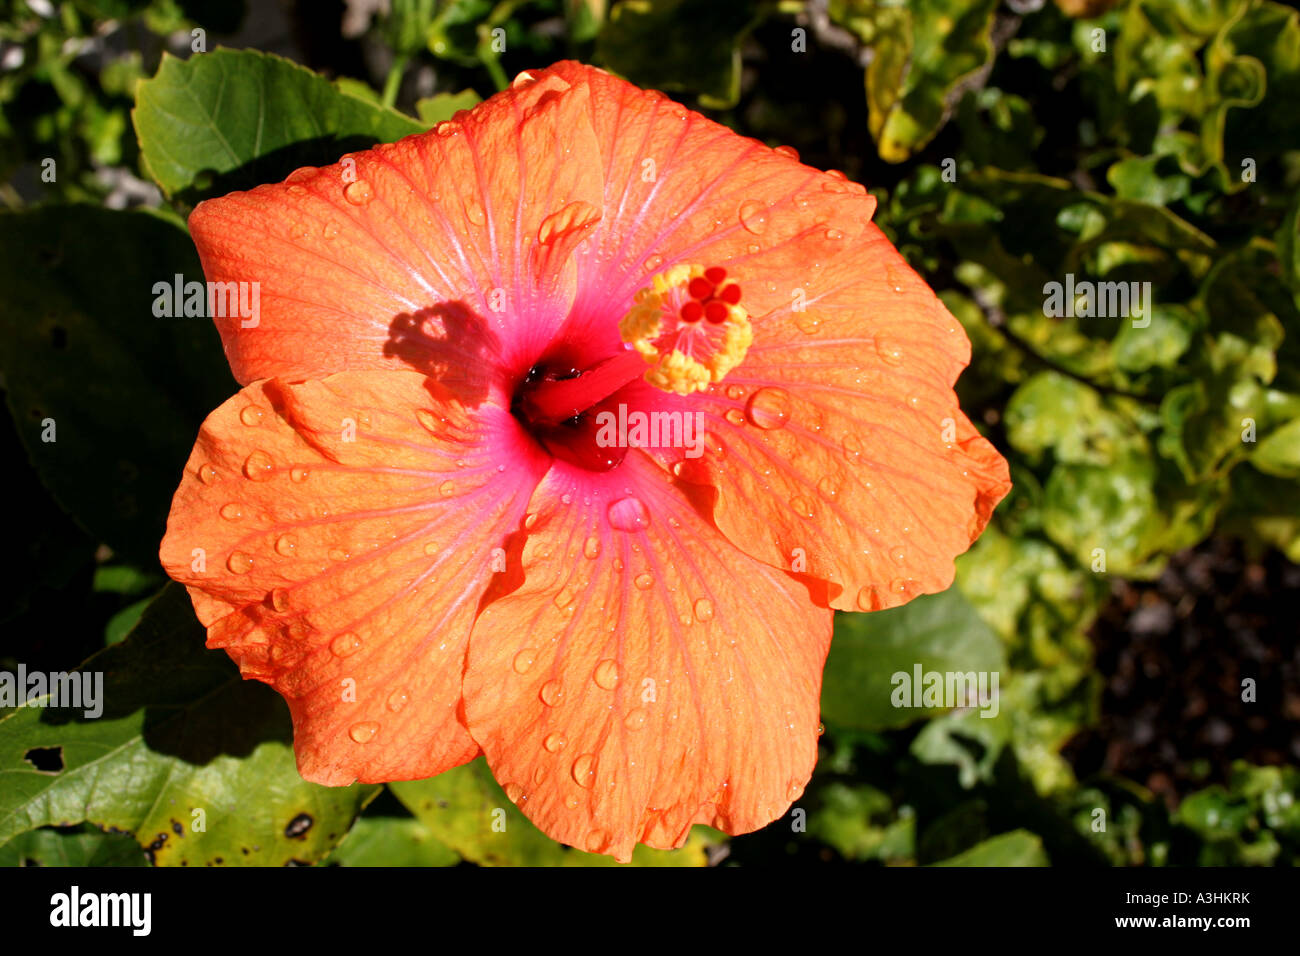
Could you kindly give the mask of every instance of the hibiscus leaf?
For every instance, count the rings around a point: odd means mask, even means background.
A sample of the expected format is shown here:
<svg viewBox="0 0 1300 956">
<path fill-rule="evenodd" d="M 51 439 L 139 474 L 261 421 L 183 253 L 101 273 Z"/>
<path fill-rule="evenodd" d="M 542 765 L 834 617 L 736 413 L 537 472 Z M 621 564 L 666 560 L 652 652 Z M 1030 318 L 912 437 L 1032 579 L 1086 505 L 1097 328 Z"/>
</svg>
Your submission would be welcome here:
<svg viewBox="0 0 1300 956">
<path fill-rule="evenodd" d="M 354 867 L 437 867 L 458 865 L 460 859 L 456 852 L 434 837 L 427 827 L 418 820 L 407 817 L 361 817 L 354 825 L 343 842 L 327 859 L 326 863 Z"/>
<path fill-rule="evenodd" d="M 82 672 L 102 675 L 101 715 L 86 717 L 86 708 L 46 708 L 39 702 L 6 710 L 0 720 L 0 770 L 8 782 L 0 793 L 0 842 L 37 827 L 88 822 L 105 829 L 130 832 L 157 865 L 202 865 L 212 863 L 274 865 L 321 860 L 338 842 L 379 787 L 326 788 L 301 780 L 290 745 L 291 729 L 285 704 L 264 684 L 244 681 L 224 654 L 203 648 L 203 634 L 182 587 L 167 587 L 126 641 L 89 658 Z"/>
<path fill-rule="evenodd" d="M 22 833 L 0 847 L 0 867 L 29 866 L 84 867 L 89 866 L 146 866 L 147 862 L 143 850 L 129 834 L 106 833 L 89 824 L 71 828 L 42 828 Z"/>
<path fill-rule="evenodd" d="M 8 404 L 37 473 L 63 507 L 92 534 L 145 567 L 155 567 L 168 507 L 198 428 L 206 414 L 236 388 L 225 363 L 218 336 L 208 318 L 157 318 L 152 312 L 154 282 L 173 284 L 175 275 L 201 280 L 201 266 L 185 231 L 172 220 L 142 212 L 121 212 L 86 206 L 54 206 L 0 215 L 0 284 L 6 291 L 0 304 L 0 368 L 4 372 Z"/>
<path fill-rule="evenodd" d="M 835 632 L 823 679 L 822 716 L 830 725 L 862 730 L 877 730 L 903 726 L 923 717 L 937 715 L 940 711 L 910 706 L 911 693 L 909 688 L 907 706 L 895 706 L 891 699 L 902 681 L 894 676 L 902 673 L 912 683 L 918 665 L 924 674 L 957 672 L 993 675 L 1006 667 L 1002 642 L 954 586 L 941 594 L 921 596 L 901 607 L 869 613 L 836 613 Z M 919 696 L 923 687 L 914 688 Z"/>
<path fill-rule="evenodd" d="M 139 82 L 132 116 L 146 169 L 167 195 L 190 205 L 204 198 L 279 180 L 300 166 L 333 164 L 342 154 L 423 131 L 425 126 L 415 119 L 362 98 L 316 74 L 283 58 L 258 52 L 220 49 L 181 60 L 165 55 L 155 77 Z"/>
<path fill-rule="evenodd" d="M 1040 837 L 1024 829 L 1018 829 L 988 839 L 955 856 L 932 864 L 936 866 L 985 867 L 1038 867 L 1050 865 Z"/>
<path fill-rule="evenodd" d="M 740 44 L 762 15 L 759 3 L 747 2 L 721 4 L 711 0 L 648 0 L 637 4 L 628 3 L 615 6 L 597 41 L 597 54 L 610 68 L 640 86 L 698 94 L 702 105 L 717 108 L 733 107 L 740 97 Z"/>
<path fill-rule="evenodd" d="M 541 833 L 506 796 L 493 777 L 483 757 L 427 780 L 390 783 L 388 788 L 436 837 L 469 862 L 494 866 L 617 866 L 612 857 L 588 853 L 560 845 Z M 644 866 L 702 866 L 706 864 L 705 834 L 713 832 L 701 827 L 695 830 L 686 846 L 674 851 L 654 850 L 639 844 L 633 852 L 632 864 Z"/>
</svg>

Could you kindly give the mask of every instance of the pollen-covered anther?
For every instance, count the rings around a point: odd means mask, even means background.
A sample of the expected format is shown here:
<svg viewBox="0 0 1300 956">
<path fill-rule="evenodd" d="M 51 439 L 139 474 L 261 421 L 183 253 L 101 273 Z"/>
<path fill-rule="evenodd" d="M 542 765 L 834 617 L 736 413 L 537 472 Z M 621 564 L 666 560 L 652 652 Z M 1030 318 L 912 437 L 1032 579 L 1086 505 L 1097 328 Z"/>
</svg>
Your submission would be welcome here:
<svg viewBox="0 0 1300 956">
<path fill-rule="evenodd" d="M 678 264 L 653 276 L 651 285 L 636 292 L 633 305 L 618 327 L 623 340 L 634 348 L 651 366 L 644 379 L 659 389 L 685 396 L 700 391 L 721 380 L 743 359 L 752 341 L 752 327 L 746 310 L 740 306 L 741 287 L 728 279 L 725 268 Z"/>
</svg>

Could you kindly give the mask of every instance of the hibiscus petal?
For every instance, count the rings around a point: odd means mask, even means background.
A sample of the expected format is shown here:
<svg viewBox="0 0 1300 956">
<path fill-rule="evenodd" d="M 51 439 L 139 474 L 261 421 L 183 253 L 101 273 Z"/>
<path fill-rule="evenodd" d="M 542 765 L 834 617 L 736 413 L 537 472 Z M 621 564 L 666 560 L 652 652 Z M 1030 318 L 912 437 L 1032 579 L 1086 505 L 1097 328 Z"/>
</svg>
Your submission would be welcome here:
<svg viewBox="0 0 1300 956">
<path fill-rule="evenodd" d="M 788 302 L 791 290 L 775 280 L 810 268 L 850 246 L 863 232 L 877 205 L 860 185 L 799 163 L 792 150 L 775 150 L 686 109 L 658 92 L 643 90 L 599 70 L 566 61 L 545 72 L 587 89 L 604 182 L 604 217 L 579 258 L 579 286 L 565 338 L 604 356 L 618 343 L 617 322 L 651 274 L 677 263 L 723 264 L 744 289 L 746 304 L 760 290 Z"/>
<path fill-rule="evenodd" d="M 816 756 L 820 678 L 831 634 L 831 612 L 810 602 L 808 588 L 793 577 L 748 559 L 705 522 L 649 458 L 633 451 L 615 475 L 595 475 L 558 462 L 536 492 L 520 557 L 526 579 L 520 588 L 487 604 L 472 634 L 464 683 L 466 722 L 505 791 L 538 826 L 557 840 L 627 860 L 637 840 L 663 849 L 682 845 L 693 823 L 703 822 L 737 834 L 755 829 L 782 815 L 809 779 Z"/>
<path fill-rule="evenodd" d="M 330 167 L 298 170 L 283 182 L 202 202 L 188 222 L 209 282 L 259 282 L 260 309 L 255 325 L 237 316 L 215 316 L 235 375 L 241 383 L 272 377 L 316 377 L 351 369 L 418 368 L 457 386 L 460 397 L 478 402 L 492 383 L 480 371 L 489 363 L 515 371 L 532 360 L 567 313 L 574 289 L 573 248 L 600 221 L 600 170 L 579 158 L 597 154 L 583 89 L 555 76 L 528 80 L 429 132 L 348 156 Z"/>
<path fill-rule="evenodd" d="M 506 411 L 489 404 L 471 412 L 439 395 L 415 372 L 350 372 L 298 385 L 272 380 L 249 385 L 205 421 L 173 504 L 160 556 L 169 575 L 188 586 L 210 646 L 224 648 L 247 678 L 262 680 L 286 697 L 293 718 L 298 765 L 304 778 L 326 784 L 423 778 L 472 759 L 479 752 L 459 717 L 460 682 L 468 634 L 486 584 L 504 567 L 503 539 L 517 524 L 546 464 Z"/>
<path fill-rule="evenodd" d="M 697 403 L 711 434 L 706 455 L 676 465 L 681 478 L 717 489 L 711 515 L 730 540 L 753 557 L 830 582 L 834 608 L 869 611 L 901 604 L 918 594 L 942 591 L 953 582 L 953 558 L 969 548 L 1010 486 L 1006 461 L 974 428 L 959 407 L 951 385 L 969 359 L 969 343 L 958 322 L 873 224 L 862 241 L 815 272 L 783 277 L 806 286 L 806 300 L 770 310 L 754 322 L 754 342 L 745 361 Z"/>
</svg>

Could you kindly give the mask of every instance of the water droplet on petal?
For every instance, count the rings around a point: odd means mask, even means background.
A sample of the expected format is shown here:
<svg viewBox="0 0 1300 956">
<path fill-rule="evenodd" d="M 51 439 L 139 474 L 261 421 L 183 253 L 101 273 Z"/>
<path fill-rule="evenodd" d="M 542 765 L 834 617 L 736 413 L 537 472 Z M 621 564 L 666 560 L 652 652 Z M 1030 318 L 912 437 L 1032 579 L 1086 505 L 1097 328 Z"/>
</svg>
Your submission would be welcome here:
<svg viewBox="0 0 1300 956">
<path fill-rule="evenodd" d="M 595 536 L 590 536 L 585 540 L 583 551 L 585 557 L 589 559 L 594 559 L 598 557 L 601 551 L 601 543 L 599 538 Z"/>
<path fill-rule="evenodd" d="M 277 588 L 270 591 L 269 596 L 270 604 L 275 611 L 283 613 L 289 608 L 289 602 L 288 593 L 285 589 Z"/>
<path fill-rule="evenodd" d="M 735 384 L 727 385 L 726 392 L 727 397 L 735 401 L 742 400 L 746 394 L 746 389 L 742 386 Z"/>
<path fill-rule="evenodd" d="M 290 237 L 295 240 L 299 240 L 304 238 L 308 235 L 309 229 L 305 223 L 297 222 L 290 227 Z"/>
<path fill-rule="evenodd" d="M 364 206 L 373 199 L 373 191 L 369 183 L 363 180 L 358 180 L 347 185 L 344 189 L 344 197 L 351 204 L 357 206 Z"/>
<path fill-rule="evenodd" d="M 866 611 L 872 611 L 881 609 L 882 604 L 877 589 L 872 586 L 865 586 L 860 589 L 856 597 L 856 603 L 859 609 Z"/>
<path fill-rule="evenodd" d="M 794 147 L 786 145 L 775 147 L 774 151 L 779 154 L 795 160 L 799 160 L 799 153 Z"/>
<path fill-rule="evenodd" d="M 825 499 L 829 501 L 835 501 L 838 497 L 840 493 L 840 487 L 837 481 L 829 476 L 825 476 L 818 480 L 817 487 L 818 493 Z"/>
<path fill-rule="evenodd" d="M 359 744 L 365 744 L 374 738 L 379 729 L 379 723 L 372 721 L 364 721 L 353 725 L 349 731 L 349 735 L 352 740 Z"/>
<path fill-rule="evenodd" d="M 574 781 L 584 788 L 591 788 L 594 783 L 594 773 L 596 765 L 596 758 L 594 754 L 586 753 L 581 755 L 575 760 L 571 770 Z"/>
<path fill-rule="evenodd" d="M 734 408 L 728 408 L 724 413 L 724 419 L 733 426 L 743 426 L 746 420 L 745 415 L 740 409 Z"/>
<path fill-rule="evenodd" d="M 360 648 L 362 642 L 356 634 L 348 632 L 337 636 L 330 642 L 330 649 L 333 654 L 341 658 L 349 656 Z"/>
<path fill-rule="evenodd" d="M 310 472 L 307 467 L 297 466 L 290 470 L 290 476 L 292 481 L 298 483 L 306 481 L 309 476 Z"/>
<path fill-rule="evenodd" d="M 702 622 L 707 622 L 712 620 L 714 616 L 714 607 L 711 601 L 706 598 L 699 598 L 694 603 L 694 612 L 696 619 Z"/>
<path fill-rule="evenodd" d="M 901 564 L 904 562 L 906 555 L 905 549 L 901 546 L 896 546 L 889 553 L 892 560 L 896 563 Z"/>
<path fill-rule="evenodd" d="M 856 436 L 851 434 L 844 437 L 842 444 L 845 454 L 851 461 L 856 461 L 861 455 L 864 449 L 861 440 Z"/>
<path fill-rule="evenodd" d="M 548 706 L 555 706 L 562 700 L 564 693 L 563 687 L 560 681 L 556 680 L 552 680 L 545 683 L 540 690 L 540 696 L 543 702 Z"/>
<path fill-rule="evenodd" d="M 648 273 L 652 273 L 657 271 L 663 263 L 663 257 L 656 254 L 646 258 L 643 264 L 643 269 Z"/>
<path fill-rule="evenodd" d="M 513 659 L 512 666 L 515 672 L 522 675 L 526 673 L 533 665 L 536 658 L 536 653 L 534 649 L 530 648 L 525 648 L 517 653 Z"/>
<path fill-rule="evenodd" d="M 797 328 L 803 333 L 807 335 L 813 335 L 817 333 L 821 325 L 822 321 L 819 315 L 806 311 L 794 312 L 794 321 Z"/>
<path fill-rule="evenodd" d="M 214 467 L 209 464 L 203 464 L 197 470 L 197 474 L 201 482 L 207 485 L 211 485 L 217 481 L 219 477 L 218 473 Z"/>
<path fill-rule="evenodd" d="M 275 545 L 275 550 L 282 556 L 290 557 L 296 554 L 298 544 L 296 536 L 291 533 L 283 533 L 277 539 Z"/>
<path fill-rule="evenodd" d="M 739 215 L 740 221 L 745 230 L 755 235 L 761 235 L 767 230 L 769 218 L 767 205 L 757 200 L 746 200 L 739 206 Z"/>
<path fill-rule="evenodd" d="M 241 505 L 232 502 L 226 504 L 221 507 L 219 513 L 222 518 L 231 521 L 237 521 L 243 517 L 243 510 Z"/>
<path fill-rule="evenodd" d="M 394 690 L 387 699 L 386 706 L 390 712 L 396 713 L 404 709 L 409 700 L 407 693 L 401 690 Z"/>
<path fill-rule="evenodd" d="M 326 240 L 332 240 L 336 238 L 339 232 L 339 228 L 337 224 L 333 222 L 327 222 L 324 226 L 322 232 L 323 238 Z"/>
<path fill-rule="evenodd" d="M 252 427 L 260 425 L 264 417 L 264 413 L 262 409 L 255 405 L 249 405 L 242 409 L 239 416 L 241 421 L 244 425 Z"/>
<path fill-rule="evenodd" d="M 517 804 L 523 794 L 522 787 L 515 783 L 511 782 L 504 785 L 503 790 L 508 800 Z"/>
<path fill-rule="evenodd" d="M 567 738 L 562 733 L 551 733 L 543 740 L 543 745 L 546 750 L 551 753 L 558 753 L 564 749 L 567 744 Z"/>
<path fill-rule="evenodd" d="M 585 849 L 589 852 L 595 853 L 601 851 L 607 844 L 609 840 L 608 834 L 603 829 L 594 829 L 585 837 Z"/>
<path fill-rule="evenodd" d="M 647 527 L 650 523 L 649 514 L 643 502 L 635 496 L 627 496 L 610 504 L 607 513 L 610 525 L 617 530 L 628 531 L 637 531 Z"/>
<path fill-rule="evenodd" d="M 486 221 L 485 211 L 481 203 L 474 199 L 470 199 L 465 205 L 466 216 L 471 224 L 477 226 L 483 226 Z"/>
<path fill-rule="evenodd" d="M 580 800 L 575 796 L 569 795 L 565 800 L 565 805 L 568 810 L 576 810 L 580 804 Z"/>
<path fill-rule="evenodd" d="M 244 462 L 243 470 L 246 477 L 254 481 L 265 481 L 272 477 L 274 470 L 274 463 L 268 454 L 259 450 L 251 453 Z"/>
<path fill-rule="evenodd" d="M 882 361 L 890 366 L 898 366 L 902 364 L 903 354 L 900 346 L 888 334 L 880 333 L 875 336 L 875 348 Z"/>
<path fill-rule="evenodd" d="M 596 684 L 603 689 L 610 690 L 614 688 L 618 680 L 618 671 L 616 662 L 610 659 L 600 660 L 596 667 L 593 676 Z"/>
<path fill-rule="evenodd" d="M 793 511 L 801 517 L 808 519 L 813 517 L 813 510 L 808 500 L 801 496 L 796 496 L 790 499 L 790 505 Z"/>
<path fill-rule="evenodd" d="M 227 561 L 227 566 L 230 571 L 236 574 L 244 574 L 251 570 L 255 560 L 245 552 L 235 551 L 230 554 Z"/>
<path fill-rule="evenodd" d="M 653 576 L 648 572 L 643 572 L 634 578 L 634 584 L 637 589 L 642 590 L 648 590 L 653 584 L 654 580 Z"/>
<path fill-rule="evenodd" d="M 746 416 L 751 423 L 762 429 L 771 430 L 783 427 L 790 418 L 792 403 L 789 393 L 778 387 L 764 387 L 756 391 L 750 398 L 746 406 Z"/>
<path fill-rule="evenodd" d="M 449 479 L 442 482 L 439 486 L 439 493 L 442 497 L 447 498 L 452 496 L 455 494 L 456 490 L 455 482 Z"/>
<path fill-rule="evenodd" d="M 635 708 L 626 715 L 624 722 L 624 726 L 630 730 L 637 730 L 643 728 L 647 720 L 647 715 L 645 710 L 641 708 Z"/>
</svg>

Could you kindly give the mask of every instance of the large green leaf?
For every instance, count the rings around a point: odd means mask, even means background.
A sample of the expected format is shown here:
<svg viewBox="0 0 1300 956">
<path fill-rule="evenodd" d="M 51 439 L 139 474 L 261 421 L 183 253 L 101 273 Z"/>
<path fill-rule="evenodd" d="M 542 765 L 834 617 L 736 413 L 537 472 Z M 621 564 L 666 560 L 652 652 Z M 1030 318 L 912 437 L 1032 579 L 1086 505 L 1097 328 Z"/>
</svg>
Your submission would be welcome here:
<svg viewBox="0 0 1300 956">
<path fill-rule="evenodd" d="M 836 613 L 835 633 L 824 674 L 821 705 L 823 718 L 832 725 L 864 730 L 899 727 L 926 716 L 936 716 L 940 711 L 909 706 L 894 707 L 892 699 L 899 685 L 894 675 L 904 675 L 912 686 L 916 667 L 920 667 L 923 675 L 957 673 L 996 674 L 1006 665 L 1001 642 L 955 586 L 940 594 L 919 597 L 898 608 L 868 613 Z"/>
<path fill-rule="evenodd" d="M 329 788 L 307 783 L 298 775 L 289 741 L 292 731 L 283 701 L 263 684 L 244 681 L 224 653 L 204 649 L 204 636 L 183 589 L 173 584 L 165 590 L 127 640 L 91 657 L 82 670 L 103 675 L 102 716 L 90 718 L 80 709 L 47 709 L 41 701 L 5 711 L 0 719 L 0 842 L 37 827 L 82 823 L 131 832 L 158 865 L 250 864 L 273 865 L 320 860 L 341 840 L 364 804 L 380 790 L 373 786 Z"/>
<path fill-rule="evenodd" d="M 106 833 L 88 824 L 72 828 L 42 828 L 22 833 L 0 847 L 0 867 L 21 866 L 46 866 L 69 867 L 111 866 L 142 867 L 148 865 L 144 852 L 138 843 L 128 834 Z"/>
<path fill-rule="evenodd" d="M 1019 829 L 993 837 L 953 857 L 933 864 L 939 866 L 984 867 L 1040 867 L 1050 865 L 1040 838 L 1027 830 Z"/>
<path fill-rule="evenodd" d="M 612 857 L 588 853 L 559 844 L 538 830 L 513 804 L 494 779 L 483 757 L 473 762 L 422 781 L 389 783 L 390 790 L 425 826 L 432 835 L 467 860 L 481 865 L 504 866 L 600 866 L 617 865 Z M 638 845 L 633 854 L 632 864 L 644 866 L 702 866 L 706 864 L 705 843 L 708 828 L 696 827 L 685 847 L 672 851 L 655 850 Z"/>
<path fill-rule="evenodd" d="M 417 819 L 406 817 L 367 817 L 359 818 L 343 842 L 325 862 L 350 867 L 437 867 L 458 865 L 460 858 L 454 851 L 433 836 L 427 827 Z"/>
<path fill-rule="evenodd" d="M 157 318 L 152 312 L 155 282 L 173 283 L 175 275 L 201 280 L 202 272 L 187 233 L 172 220 L 142 212 L 120 212 L 85 206 L 53 206 L 0 216 L 0 369 L 4 371 L 8 404 L 37 473 L 61 504 L 92 534 L 147 566 L 154 565 L 169 503 L 203 417 L 235 390 L 213 324 L 205 317 Z"/>
<path fill-rule="evenodd" d="M 280 180 L 299 166 L 332 164 L 343 154 L 425 130 L 415 119 L 362 98 L 289 60 L 255 51 L 220 49 L 181 60 L 165 55 L 156 76 L 138 84 L 132 115 L 146 169 L 167 195 L 191 203 L 210 196 Z"/>
</svg>

